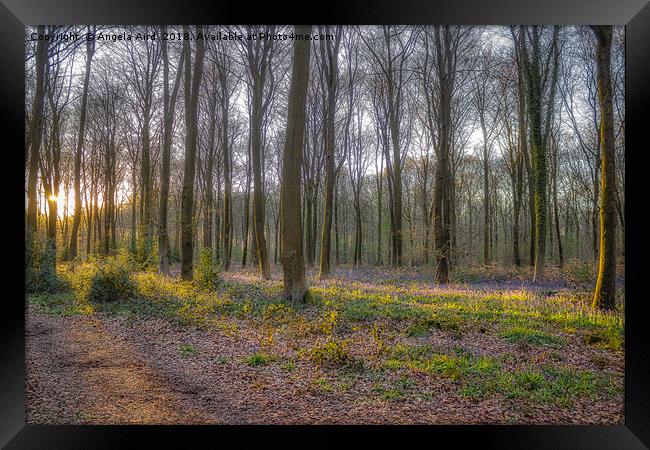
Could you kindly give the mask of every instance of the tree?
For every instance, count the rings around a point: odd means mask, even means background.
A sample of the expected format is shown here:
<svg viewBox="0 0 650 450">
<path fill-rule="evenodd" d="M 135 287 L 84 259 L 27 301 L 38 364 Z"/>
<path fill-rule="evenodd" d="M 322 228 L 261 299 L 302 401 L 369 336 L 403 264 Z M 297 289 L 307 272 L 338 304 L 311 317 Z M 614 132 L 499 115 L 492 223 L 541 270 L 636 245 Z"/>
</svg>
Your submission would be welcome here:
<svg viewBox="0 0 650 450">
<path fill-rule="evenodd" d="M 602 169 L 600 197 L 600 240 L 599 271 L 594 295 L 593 306 L 604 309 L 615 309 L 616 277 L 616 177 L 614 130 L 611 72 L 610 73 L 612 38 L 612 26 L 592 26 L 597 42 L 598 91 L 600 114 L 601 147 Z"/>
<path fill-rule="evenodd" d="M 317 231 L 317 202 L 322 170 L 324 162 L 324 154 L 321 137 L 323 130 L 323 122 L 320 117 L 322 110 L 322 102 L 318 101 L 318 87 L 315 77 L 311 77 L 308 89 L 307 114 L 307 136 L 305 144 L 303 164 L 303 178 L 305 205 L 304 211 L 306 256 L 307 264 L 311 265 L 315 264 Z"/>
<path fill-rule="evenodd" d="M 342 26 L 337 26 L 333 40 L 320 40 L 320 58 L 322 77 L 326 92 L 326 100 L 324 114 L 325 186 L 325 201 L 323 209 L 323 221 L 321 239 L 319 277 L 324 280 L 330 272 L 331 234 L 334 193 L 334 186 L 341 164 L 335 165 L 335 111 L 338 88 L 338 56 L 342 34 Z M 325 26 L 324 33 L 329 34 L 329 26 Z"/>
<path fill-rule="evenodd" d="M 196 41 L 195 61 L 192 68 L 189 40 L 184 40 L 185 68 L 184 92 L 185 102 L 186 147 L 181 205 L 181 276 L 183 280 L 193 280 L 193 222 L 194 186 L 196 165 L 197 137 L 197 114 L 199 89 L 202 77 L 205 48 L 203 39 L 199 37 Z M 196 26 L 196 36 L 202 35 L 202 26 Z M 184 33 L 189 33 L 188 27 L 184 25 Z"/>
<path fill-rule="evenodd" d="M 488 111 L 493 108 L 495 102 L 496 92 L 494 88 L 491 84 L 494 77 L 490 76 L 491 67 L 490 66 L 491 62 L 494 58 L 489 47 L 483 53 L 479 59 L 479 67 L 475 81 L 474 104 L 479 116 L 479 120 L 483 138 L 483 188 L 484 210 L 483 257 L 485 266 L 491 264 L 490 243 L 490 221 L 491 213 L 489 179 L 489 168 L 491 148 L 492 141 L 497 130 L 496 125 L 498 120 L 494 119 L 488 124 L 487 117 Z M 499 109 L 501 105 L 497 101 L 495 117 L 499 115 Z"/>
<path fill-rule="evenodd" d="M 523 192 L 524 160 L 523 147 L 526 141 L 525 134 L 525 125 L 519 125 L 516 133 L 511 123 L 516 123 L 521 124 L 523 115 L 521 106 L 515 107 L 514 103 L 519 103 L 516 97 L 516 90 L 514 99 L 510 99 L 509 80 L 505 79 L 502 82 L 502 97 L 503 123 L 505 131 L 505 151 L 502 152 L 505 166 L 510 178 L 513 208 L 512 218 L 513 262 L 517 267 L 521 266 L 520 243 L 520 220 Z M 516 109 L 516 116 L 510 112 Z M 517 80 L 513 81 L 518 84 Z"/>
<path fill-rule="evenodd" d="M 410 72 L 406 65 L 413 50 L 416 39 L 416 31 L 403 28 L 398 28 L 387 25 L 382 27 L 380 40 L 382 44 L 379 50 L 361 33 L 362 38 L 372 56 L 372 60 L 379 70 L 381 87 L 380 92 L 387 117 L 391 146 L 383 145 L 389 184 L 389 191 L 392 240 L 391 267 L 402 267 L 403 238 L 402 223 L 402 166 L 406 153 L 403 149 L 404 134 L 402 130 L 402 121 L 404 113 L 404 88 L 408 81 Z"/>
<path fill-rule="evenodd" d="M 529 126 L 529 139 L 531 148 L 532 170 L 534 177 L 535 232 L 535 267 L 533 281 L 540 281 L 544 276 L 546 248 L 547 216 L 548 212 L 547 207 L 547 145 L 554 100 L 555 86 L 557 78 L 558 60 L 559 52 L 557 43 L 559 27 L 554 27 L 551 46 L 553 54 L 553 68 L 549 69 L 549 62 L 544 68 L 540 46 L 541 28 L 533 25 L 531 30 L 526 30 L 527 39 L 522 40 L 522 51 L 524 70 L 526 77 Z M 542 100 L 545 84 L 549 70 L 552 70 L 546 116 L 542 110 Z M 528 42 L 531 48 L 529 54 Z"/>
<path fill-rule="evenodd" d="M 48 46 L 49 40 L 43 39 L 39 39 L 37 45 L 35 66 L 36 74 L 36 89 L 32 111 L 31 115 L 32 119 L 29 132 L 30 150 L 27 196 L 28 203 L 27 208 L 27 232 L 33 234 L 37 233 L 37 187 L 40 151 L 41 145 L 43 125 L 43 115 L 45 92 L 45 84 L 46 72 L 48 65 Z M 40 36 L 45 35 L 45 26 L 39 26 L 37 31 Z"/>
<path fill-rule="evenodd" d="M 526 76 L 524 62 L 524 27 L 520 27 L 515 34 L 515 27 L 510 28 L 515 48 L 515 60 L 517 64 L 518 108 L 518 120 L 519 150 L 522 154 L 526 171 L 528 186 L 528 212 L 530 220 L 530 226 L 529 230 L 530 236 L 529 259 L 529 265 L 534 268 L 535 262 L 536 227 L 534 193 L 534 175 L 531 162 L 529 147 L 527 140 L 527 128 L 528 118 L 526 113 L 528 109 L 527 100 Z"/>
<path fill-rule="evenodd" d="M 425 31 L 425 47 L 429 51 L 429 45 L 433 45 L 434 65 L 434 77 L 437 88 L 437 95 L 430 95 L 429 107 L 437 111 L 437 120 L 435 125 L 431 125 L 436 134 L 436 168 L 434 180 L 433 213 L 435 254 L 437 265 L 435 277 L 437 283 L 443 284 L 449 281 L 449 270 L 451 255 L 451 230 L 453 205 L 452 200 L 452 173 L 451 169 L 453 144 L 453 123 L 452 106 L 454 98 L 455 86 L 457 72 L 456 68 L 460 57 L 469 49 L 468 29 L 464 27 L 437 26 Z"/>
<path fill-rule="evenodd" d="M 223 205 L 223 224 L 221 232 L 222 248 L 221 262 L 223 270 L 229 270 L 232 250 L 232 155 L 229 131 L 230 125 L 229 117 L 230 113 L 230 100 L 234 90 L 232 62 L 232 58 L 226 51 L 226 44 L 220 42 L 214 49 L 212 54 L 217 73 L 217 80 L 218 84 L 217 95 L 220 104 L 221 122 L 221 141 L 223 164 L 224 192 Z"/>
<path fill-rule="evenodd" d="M 153 186 L 151 144 L 151 130 L 154 111 L 154 89 L 161 58 L 161 49 L 154 40 L 144 39 L 142 45 L 130 45 L 126 40 L 128 70 L 125 75 L 132 81 L 131 85 L 136 100 L 138 113 L 142 117 L 141 137 L 141 170 L 140 174 L 141 192 L 140 215 L 142 219 L 140 236 L 144 238 L 144 253 L 148 255 L 152 249 L 153 237 Z M 149 27 L 145 27 L 143 33 L 149 33 Z"/>
<path fill-rule="evenodd" d="M 169 267 L 171 255 L 171 250 L 169 242 L 168 221 L 168 215 L 172 137 L 174 112 L 185 58 L 185 49 L 181 51 L 171 94 L 169 92 L 169 58 L 166 40 L 162 40 L 161 45 L 163 65 L 163 132 L 162 155 L 162 164 L 160 178 L 160 201 L 158 225 L 159 259 L 160 259 L 159 270 L 161 274 L 170 275 Z M 162 24 L 160 33 L 165 34 L 167 27 Z"/>
<path fill-rule="evenodd" d="M 269 85 L 273 88 L 273 80 L 268 81 L 267 77 L 272 75 L 271 61 L 273 54 L 273 39 L 260 39 L 255 41 L 246 39 L 245 52 L 248 64 L 248 71 L 251 90 L 251 101 L 252 105 L 250 129 L 253 184 L 253 224 L 258 263 L 262 277 L 267 280 L 271 278 L 267 244 L 265 236 L 265 216 L 263 184 L 262 179 L 262 132 L 264 117 L 269 106 L 270 96 L 264 99 L 265 86 Z M 265 33 L 272 36 L 275 32 L 275 27 L 271 26 L 256 34 Z M 255 34 L 249 25 L 247 30 L 249 35 Z"/>
<path fill-rule="evenodd" d="M 61 170 L 62 140 L 66 123 L 65 116 L 65 110 L 71 99 L 72 75 L 74 64 L 74 57 L 68 57 L 73 55 L 61 53 L 60 42 L 49 45 L 51 56 L 45 90 L 49 108 L 46 123 L 49 125 L 43 128 L 45 137 L 39 161 L 41 176 L 48 210 L 47 223 L 47 243 L 48 249 L 52 254 L 56 254 L 56 232 L 58 216 L 59 189 L 61 181 Z M 58 28 L 51 28 L 51 33 L 61 32 L 62 30 Z M 52 260 L 53 268 L 56 260 Z"/>
<path fill-rule="evenodd" d="M 310 46 L 308 39 L 294 40 L 293 65 L 289 98 L 286 134 L 283 155 L 281 190 L 281 257 L 283 268 L 284 297 L 296 301 L 303 301 L 307 288 L 305 280 L 305 268 L 303 250 L 301 218 L 301 169 L 303 157 L 303 148 L 305 140 L 305 104 L 309 75 L 310 53 Z M 294 31 L 295 36 L 307 35 L 311 33 L 311 26 L 295 26 Z"/>
<path fill-rule="evenodd" d="M 210 247 L 225 270 L 234 258 L 258 266 L 263 277 L 270 277 L 273 264 L 283 264 L 283 249 L 296 241 L 284 235 L 283 214 L 289 210 L 299 216 L 305 265 L 320 263 L 323 275 L 339 264 L 435 265 L 436 281 L 447 282 L 455 269 L 481 263 L 523 265 L 529 243 L 538 281 L 546 264 L 599 256 L 601 198 L 603 194 L 603 136 L 594 33 L 589 27 L 330 27 L 322 31 L 335 37 L 309 46 L 310 75 L 306 77 L 303 138 L 299 171 L 300 203 L 283 199 L 284 170 L 291 170 L 296 158 L 282 156 L 297 125 L 288 123 L 294 46 L 273 36 L 294 30 L 284 27 L 239 27 L 236 34 L 256 34 L 233 45 L 225 40 L 201 39 L 192 25 L 190 42 L 122 40 L 113 44 L 84 40 L 26 40 L 25 125 L 25 216 L 29 223 L 28 234 L 45 237 L 59 259 L 114 255 L 117 249 L 131 248 L 139 270 L 158 265 L 161 274 L 169 274 L 172 263 L 185 257 L 185 276 L 190 279 L 196 248 Z M 613 202 L 617 224 L 624 225 L 624 29 L 612 28 L 610 74 L 615 169 Z M 45 34 L 86 31 L 86 27 L 44 27 Z M 156 31 L 176 36 L 189 29 L 156 26 Z M 151 28 L 113 27 L 109 32 L 151 32 Z M 624 232 L 614 229 L 617 252 L 623 255 Z M 214 31 L 233 33 L 236 28 L 220 27 Z M 32 249 L 38 270 L 40 249 Z M 147 243 L 151 228 L 157 241 Z"/>
<path fill-rule="evenodd" d="M 75 200 L 73 222 L 70 239 L 68 254 L 68 259 L 73 260 L 77 257 L 78 239 L 78 232 L 81 219 L 82 210 L 81 177 L 81 169 L 83 148 L 85 136 L 86 114 L 88 93 L 92 59 L 95 51 L 95 39 L 90 40 L 86 40 L 86 62 L 80 110 L 79 128 L 75 151 L 74 162 L 74 188 Z M 94 33 L 95 27 L 88 26 L 88 33 Z"/>
</svg>

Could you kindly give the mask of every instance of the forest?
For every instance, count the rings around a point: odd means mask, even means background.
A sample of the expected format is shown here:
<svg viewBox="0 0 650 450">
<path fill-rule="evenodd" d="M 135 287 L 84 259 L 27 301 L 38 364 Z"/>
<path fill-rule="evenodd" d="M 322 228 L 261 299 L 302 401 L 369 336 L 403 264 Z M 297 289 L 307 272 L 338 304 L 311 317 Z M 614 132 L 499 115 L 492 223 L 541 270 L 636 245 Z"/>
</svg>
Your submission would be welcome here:
<svg viewBox="0 0 650 450">
<path fill-rule="evenodd" d="M 25 28 L 25 275 L 27 354 L 27 422 L 35 423 L 623 423 L 625 204 L 625 30 L 623 26 L 41 26 Z"/>
</svg>

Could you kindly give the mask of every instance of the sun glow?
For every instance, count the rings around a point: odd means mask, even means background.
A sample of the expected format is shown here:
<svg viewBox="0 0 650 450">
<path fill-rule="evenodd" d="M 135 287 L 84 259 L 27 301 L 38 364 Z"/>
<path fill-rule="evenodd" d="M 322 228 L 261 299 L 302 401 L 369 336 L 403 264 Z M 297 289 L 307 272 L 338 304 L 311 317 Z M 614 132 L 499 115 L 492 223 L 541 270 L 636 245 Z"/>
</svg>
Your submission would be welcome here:
<svg viewBox="0 0 650 450">
<path fill-rule="evenodd" d="M 54 202 L 58 202 L 58 197 L 54 195 L 50 195 L 49 197 L 49 201 Z"/>
</svg>

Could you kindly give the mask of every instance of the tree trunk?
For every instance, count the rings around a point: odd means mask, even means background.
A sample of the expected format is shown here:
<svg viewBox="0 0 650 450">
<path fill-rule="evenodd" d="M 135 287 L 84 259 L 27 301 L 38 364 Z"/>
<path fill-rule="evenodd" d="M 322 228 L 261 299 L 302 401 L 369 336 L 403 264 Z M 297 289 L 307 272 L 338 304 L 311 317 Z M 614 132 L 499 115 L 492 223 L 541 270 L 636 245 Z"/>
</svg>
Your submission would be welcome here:
<svg viewBox="0 0 650 450">
<path fill-rule="evenodd" d="M 310 45 L 308 40 L 295 40 L 293 47 L 293 65 L 288 107 L 286 138 L 284 147 L 281 186 L 281 219 L 280 223 L 281 233 L 281 259 L 283 267 L 283 281 L 285 298 L 295 301 L 304 301 L 307 288 L 305 278 L 305 269 L 303 249 L 301 218 L 301 169 L 303 157 L 305 122 L 305 105 L 309 74 L 310 52 Z M 311 26 L 295 26 L 295 35 L 311 33 Z"/>
<path fill-rule="evenodd" d="M 224 180 L 223 220 L 222 235 L 222 267 L 224 271 L 230 270 L 230 264 L 232 241 L 232 183 L 230 153 L 228 131 L 229 123 L 228 119 L 229 111 L 229 97 L 227 92 L 226 79 L 227 73 L 221 73 L 222 111 L 222 124 L 223 128 L 222 133 L 223 170 Z"/>
<path fill-rule="evenodd" d="M 600 244 L 599 271 L 594 295 L 593 306 L 603 309 L 615 309 L 616 279 L 616 192 L 615 149 L 614 136 L 611 74 L 610 69 L 612 34 L 612 26 L 593 26 L 593 30 L 598 42 L 597 53 L 598 91 L 599 96 L 602 170 L 600 196 L 601 207 L 600 212 Z"/>
<path fill-rule="evenodd" d="M 477 83 L 475 97 L 476 107 L 478 111 L 480 125 L 483 138 L 482 150 L 483 180 L 483 261 L 484 265 L 489 265 L 491 261 L 493 242 L 492 233 L 492 214 L 490 202 L 489 167 L 489 146 L 488 141 L 490 137 L 487 128 L 485 117 L 488 100 L 488 96 L 486 92 L 488 88 L 485 79 L 488 75 L 484 73 L 480 76 L 484 79 Z"/>
<path fill-rule="evenodd" d="M 185 40 L 183 44 L 186 61 L 184 90 L 185 96 L 186 148 L 181 205 L 181 276 L 183 280 L 193 280 L 193 210 L 196 149 L 197 149 L 197 115 L 199 86 L 201 81 L 203 68 L 204 46 L 204 39 L 197 39 L 193 78 L 191 72 L 192 68 L 189 41 Z M 196 33 L 202 33 L 202 26 L 196 26 Z M 188 27 L 184 25 L 184 32 L 188 33 Z"/>
<path fill-rule="evenodd" d="M 242 267 L 246 266 L 247 261 L 250 221 L 250 198 L 251 176 L 251 163 L 250 140 L 250 135 L 249 137 L 247 165 L 246 188 L 244 202 L 244 222 L 242 238 Z"/>
<path fill-rule="evenodd" d="M 263 278 L 267 280 L 271 279 L 267 245 L 264 230 L 265 213 L 264 208 L 262 177 L 261 143 L 262 137 L 262 89 L 261 82 L 258 78 L 254 83 L 253 94 L 252 129 L 252 143 L 251 148 L 253 179 L 253 219 L 255 242 L 257 256 L 260 272 Z"/>
<path fill-rule="evenodd" d="M 377 254 L 376 265 L 380 267 L 383 263 L 382 258 L 382 194 L 383 188 L 382 177 L 382 173 L 381 169 L 376 175 L 377 193 Z"/>
<path fill-rule="evenodd" d="M 86 64 L 83 88 L 81 100 L 79 130 L 75 151 L 74 164 L 74 191 L 75 199 L 73 223 L 71 231 L 68 255 L 68 260 L 75 260 L 78 250 L 78 232 L 81 220 L 82 209 L 81 198 L 81 175 L 82 151 L 84 142 L 86 118 L 87 101 L 92 58 L 95 46 L 95 40 L 86 40 Z"/>
<path fill-rule="evenodd" d="M 325 179 L 325 196 L 323 210 L 323 220 L 321 237 L 319 278 L 323 279 L 330 275 L 331 232 L 333 215 L 334 189 L 336 179 L 334 155 L 335 137 L 334 121 L 336 100 L 338 85 L 338 51 L 340 40 L 340 32 L 335 42 L 327 41 L 322 41 L 320 46 L 322 70 L 326 86 L 326 97 L 324 125 Z M 327 26 L 324 31 L 329 31 Z"/>
<path fill-rule="evenodd" d="M 562 269 L 564 262 L 564 258 L 561 235 L 560 234 L 560 220 L 558 203 L 557 192 L 557 183 L 558 161 L 557 162 L 558 147 L 556 143 L 553 150 L 553 169 L 552 190 L 554 211 L 555 223 L 555 233 L 557 241 L 558 247 L 558 251 L 559 265 Z"/>
<path fill-rule="evenodd" d="M 172 91 L 171 99 L 169 93 L 169 62 L 166 39 L 161 41 L 163 64 L 163 107 L 164 111 L 163 126 L 162 160 L 160 190 L 160 201 L 158 231 L 159 253 L 160 262 L 159 269 L 160 273 L 166 275 L 170 275 L 170 268 L 171 250 L 169 242 L 168 221 L 168 210 L 170 183 L 170 171 L 173 118 L 175 103 L 180 83 L 181 75 L 183 71 L 184 53 L 181 53 L 174 84 Z M 167 31 L 164 24 L 161 30 L 163 34 Z M 135 206 L 131 211 L 135 214 Z"/>
<path fill-rule="evenodd" d="M 437 64 L 437 71 L 440 88 L 440 106 L 439 143 L 437 151 L 437 165 L 434 189 L 434 218 L 435 250 L 437 262 L 436 277 L 436 282 L 440 284 L 448 283 L 449 277 L 450 235 L 451 210 L 450 199 L 450 170 L 449 166 L 451 125 L 451 97 L 453 92 L 454 72 L 450 69 L 455 59 L 451 34 L 448 26 L 436 26 L 435 31 L 435 43 L 440 59 Z"/>
<path fill-rule="evenodd" d="M 45 73 L 47 69 L 48 49 L 48 41 L 44 39 L 38 41 L 37 45 L 35 66 L 36 72 L 36 89 L 32 113 L 32 120 L 30 128 L 30 155 L 27 196 L 28 203 L 27 220 L 27 232 L 34 235 L 37 231 L 37 218 L 38 214 L 37 199 L 37 185 L 43 122 L 44 99 L 45 93 Z M 38 35 L 45 35 L 45 27 L 38 26 Z"/>
</svg>

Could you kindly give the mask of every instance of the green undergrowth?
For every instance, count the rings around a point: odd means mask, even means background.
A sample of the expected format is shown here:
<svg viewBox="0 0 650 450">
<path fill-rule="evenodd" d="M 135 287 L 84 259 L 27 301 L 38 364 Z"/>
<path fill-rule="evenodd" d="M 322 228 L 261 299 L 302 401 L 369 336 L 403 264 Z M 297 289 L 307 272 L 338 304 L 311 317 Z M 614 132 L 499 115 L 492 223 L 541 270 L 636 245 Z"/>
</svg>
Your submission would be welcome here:
<svg viewBox="0 0 650 450">
<path fill-rule="evenodd" d="M 329 338 L 324 342 L 318 342 L 309 348 L 298 350 L 297 357 L 307 359 L 317 366 L 328 368 L 344 368 L 353 370 L 362 371 L 364 367 L 364 363 L 362 359 L 357 358 L 350 353 L 348 342 L 344 340 L 338 340 Z"/>
<path fill-rule="evenodd" d="M 92 313 L 92 309 L 87 304 L 83 303 L 77 302 L 73 293 L 69 292 L 65 292 L 34 294 L 27 296 L 27 303 L 33 307 L 38 312 L 54 316 L 67 317 L 82 315 L 86 315 Z"/>
<path fill-rule="evenodd" d="M 384 369 L 393 370 L 406 368 L 411 370 L 440 375 L 455 381 L 470 375 L 476 375 L 481 376 L 495 372 L 499 367 L 498 363 L 493 359 L 485 357 L 476 357 L 470 354 L 462 352 L 458 354 L 448 354 L 436 352 L 431 345 L 423 345 L 411 346 L 397 343 L 390 351 L 383 364 Z"/>
<path fill-rule="evenodd" d="M 563 345 L 564 341 L 561 337 L 554 336 L 541 331 L 535 330 L 522 326 L 518 326 L 509 328 L 499 334 L 499 336 L 511 343 L 524 343 L 536 346 L 542 346 L 559 347 Z"/>
<path fill-rule="evenodd" d="M 480 400 L 497 393 L 508 399 L 519 399 L 541 404 L 555 404 L 566 407 L 571 405 L 572 401 L 577 398 L 594 398 L 602 393 L 610 395 L 622 394 L 622 386 L 612 382 L 611 374 L 595 372 L 590 370 L 578 370 L 573 368 L 545 366 L 541 368 L 528 368 L 511 371 L 498 371 L 492 376 L 469 379 L 461 389 L 461 395 Z"/>
<path fill-rule="evenodd" d="M 598 372 L 561 366 L 562 354 L 578 344 L 612 352 L 624 350 L 624 309 L 609 313 L 593 310 L 587 295 L 565 292 L 546 295 L 520 290 L 501 291 L 433 290 L 421 285 L 379 285 L 374 288 L 359 288 L 354 285 L 312 286 L 306 305 L 283 300 L 281 282 L 251 282 L 224 280 L 208 254 L 204 253 L 199 279 L 195 283 L 160 275 L 151 270 L 139 271 L 125 257 L 57 266 L 57 277 L 65 288 L 56 292 L 28 293 L 26 300 L 38 312 L 60 316 L 87 315 L 96 313 L 130 318 L 158 317 L 179 325 L 235 332 L 244 321 L 257 335 L 259 351 L 231 361 L 266 371 L 271 365 L 289 376 L 297 376 L 305 365 L 314 368 L 319 373 L 312 385 L 319 392 L 333 395 L 367 385 L 371 395 L 386 401 L 401 401 L 416 395 L 430 401 L 435 393 L 423 392 L 418 380 L 433 378 L 453 383 L 460 395 L 478 401 L 495 395 L 540 404 L 570 405 L 575 398 L 618 394 L 622 383 L 612 382 L 613 373 L 604 369 Z M 477 355 L 461 347 L 464 336 L 476 340 L 482 336 L 530 359 L 514 363 L 503 354 Z M 279 357 L 274 348 L 279 336 L 295 344 L 290 354 Z M 180 357 L 191 358 L 199 354 L 192 344 L 181 344 L 178 349 Z M 452 350 L 433 346 L 440 339 L 458 346 Z M 531 359 L 542 353 L 559 356 L 538 362 Z"/>
<path fill-rule="evenodd" d="M 210 327 L 224 320 L 248 320 L 282 329 L 291 334 L 332 336 L 352 327 L 370 328 L 372 324 L 383 323 L 410 338 L 424 338 L 435 333 L 450 334 L 459 338 L 468 333 L 493 333 L 511 343 L 525 342 L 531 345 L 560 347 L 566 343 L 566 336 L 574 336 L 586 345 L 617 351 L 623 349 L 623 310 L 612 313 L 593 310 L 585 296 L 567 293 L 544 297 L 525 291 L 442 291 L 424 294 L 415 287 L 395 287 L 394 291 L 385 285 L 383 290 L 357 289 L 336 286 L 311 288 L 308 304 L 304 305 L 283 300 L 280 282 L 257 284 L 222 280 L 217 269 L 212 268 L 202 275 L 201 282 L 189 282 L 148 271 L 132 272 L 123 258 L 109 259 L 68 266 L 60 264 L 56 273 L 68 289 L 55 293 L 29 294 L 29 301 L 58 314 L 88 313 L 94 311 L 131 316 L 152 316 L 164 318 L 186 325 Z"/>
<path fill-rule="evenodd" d="M 459 348 L 455 353 L 440 352 L 429 345 L 421 345 L 411 346 L 400 344 L 393 347 L 382 364 L 382 369 L 389 371 L 401 371 L 399 373 L 422 372 L 458 383 L 460 395 L 477 400 L 481 400 L 497 393 L 509 399 L 519 399 L 539 404 L 555 404 L 567 407 L 577 397 L 593 397 L 599 394 L 613 395 L 622 393 L 622 387 L 612 382 L 611 373 L 545 365 L 541 367 L 508 368 L 497 358 L 474 355 Z"/>
<path fill-rule="evenodd" d="M 245 359 L 246 364 L 252 367 L 260 366 L 264 366 L 275 360 L 275 358 L 267 354 L 260 352 L 256 352 Z"/>
</svg>

